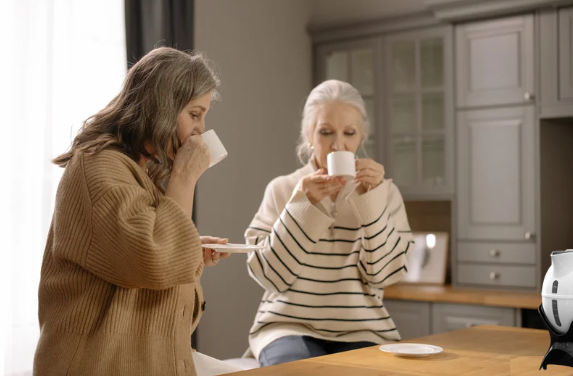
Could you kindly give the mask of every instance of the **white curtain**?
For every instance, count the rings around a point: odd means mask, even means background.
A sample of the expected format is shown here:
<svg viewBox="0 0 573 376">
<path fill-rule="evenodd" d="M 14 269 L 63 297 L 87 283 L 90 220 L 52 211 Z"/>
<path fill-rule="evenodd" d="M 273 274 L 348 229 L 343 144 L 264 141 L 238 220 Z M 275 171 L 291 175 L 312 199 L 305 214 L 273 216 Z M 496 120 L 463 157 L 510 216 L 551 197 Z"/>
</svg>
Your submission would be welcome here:
<svg viewBox="0 0 573 376">
<path fill-rule="evenodd" d="M 0 123 L 1 131 L 0 210 L 0 375 L 12 376 L 31 375 L 33 357 L 39 333 L 37 314 L 37 294 L 42 257 L 53 210 L 55 194 L 62 170 L 51 164 L 50 160 L 67 149 L 83 120 L 105 106 L 118 92 L 126 72 L 124 16 L 124 0 L 1 0 L 0 5 Z"/>
</svg>

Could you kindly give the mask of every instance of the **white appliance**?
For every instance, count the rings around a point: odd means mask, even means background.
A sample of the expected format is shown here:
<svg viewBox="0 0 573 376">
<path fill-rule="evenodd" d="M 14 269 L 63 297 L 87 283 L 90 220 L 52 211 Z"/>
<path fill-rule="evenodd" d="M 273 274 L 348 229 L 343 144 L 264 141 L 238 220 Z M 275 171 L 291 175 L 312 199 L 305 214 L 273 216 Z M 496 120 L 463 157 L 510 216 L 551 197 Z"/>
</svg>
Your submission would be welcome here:
<svg viewBox="0 0 573 376">
<path fill-rule="evenodd" d="M 552 251 L 551 258 L 552 263 L 545 276 L 542 288 L 542 304 L 545 315 L 555 331 L 561 334 L 567 333 L 573 320 L 573 249 L 569 249 L 564 251 Z"/>
<path fill-rule="evenodd" d="M 448 252 L 448 233 L 442 232 L 413 232 L 414 243 L 409 248 L 407 254 L 407 267 L 408 271 L 400 283 L 439 284 L 445 284 Z"/>
</svg>

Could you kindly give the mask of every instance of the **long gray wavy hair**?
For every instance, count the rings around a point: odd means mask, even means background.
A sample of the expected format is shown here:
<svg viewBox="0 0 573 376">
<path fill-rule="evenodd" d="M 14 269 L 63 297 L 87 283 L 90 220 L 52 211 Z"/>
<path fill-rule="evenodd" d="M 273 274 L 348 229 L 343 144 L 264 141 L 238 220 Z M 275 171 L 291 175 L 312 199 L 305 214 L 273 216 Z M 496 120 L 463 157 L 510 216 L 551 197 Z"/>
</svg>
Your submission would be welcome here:
<svg viewBox="0 0 573 376">
<path fill-rule="evenodd" d="M 143 156 L 150 159 L 148 174 L 158 188 L 163 191 L 162 184 L 171 174 L 175 153 L 181 142 L 177 136 L 177 117 L 190 100 L 211 93 L 213 99 L 219 99 L 218 88 L 220 81 L 210 62 L 199 52 L 188 53 L 167 47 L 160 47 L 151 51 L 136 63 L 128 72 L 121 91 L 106 107 L 86 120 L 72 143 L 70 150 L 54 159 L 54 163 L 64 168 L 77 152 L 96 153 L 104 149 L 117 149 L 137 161 Z M 151 155 L 144 147 L 148 143 L 156 150 L 156 155 Z"/>
</svg>

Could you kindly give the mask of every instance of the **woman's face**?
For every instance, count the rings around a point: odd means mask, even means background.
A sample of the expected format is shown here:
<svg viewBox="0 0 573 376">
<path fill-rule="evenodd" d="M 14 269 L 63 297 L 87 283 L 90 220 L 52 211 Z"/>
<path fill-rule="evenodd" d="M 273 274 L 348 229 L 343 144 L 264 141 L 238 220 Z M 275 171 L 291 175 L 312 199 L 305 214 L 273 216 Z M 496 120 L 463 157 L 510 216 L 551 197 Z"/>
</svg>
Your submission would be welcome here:
<svg viewBox="0 0 573 376">
<path fill-rule="evenodd" d="M 320 105 L 317 111 L 317 123 L 312 137 L 315 157 L 319 168 L 327 168 L 327 155 L 334 151 L 349 151 L 355 154 L 362 140 L 360 124 L 362 120 L 359 110 L 348 104 L 340 102 L 333 102 Z"/>
<path fill-rule="evenodd" d="M 210 108 L 211 97 L 211 93 L 208 93 L 202 96 L 192 99 L 184 108 L 179 115 L 177 121 L 177 135 L 182 144 L 184 142 L 192 135 L 199 135 L 205 132 L 205 117 Z"/>
</svg>

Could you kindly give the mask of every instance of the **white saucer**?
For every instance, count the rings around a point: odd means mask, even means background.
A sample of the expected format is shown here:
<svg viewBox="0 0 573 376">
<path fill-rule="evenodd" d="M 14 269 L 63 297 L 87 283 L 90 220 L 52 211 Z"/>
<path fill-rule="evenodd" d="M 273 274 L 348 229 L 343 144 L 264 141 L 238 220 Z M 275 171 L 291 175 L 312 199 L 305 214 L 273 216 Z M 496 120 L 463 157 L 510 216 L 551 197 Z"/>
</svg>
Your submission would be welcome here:
<svg viewBox="0 0 573 376">
<path fill-rule="evenodd" d="M 236 244 L 228 243 L 226 244 L 203 244 L 202 247 L 205 248 L 209 248 L 214 250 L 218 252 L 231 253 L 247 253 L 251 252 L 255 250 L 264 249 L 264 246 L 260 245 Z"/>
<path fill-rule="evenodd" d="M 443 352 L 443 348 L 436 346 L 424 344 L 406 343 L 398 343 L 394 344 L 389 344 L 380 346 L 380 350 L 384 352 L 391 353 L 397 356 L 412 357 L 424 357 L 429 355 L 436 354 Z"/>
</svg>

